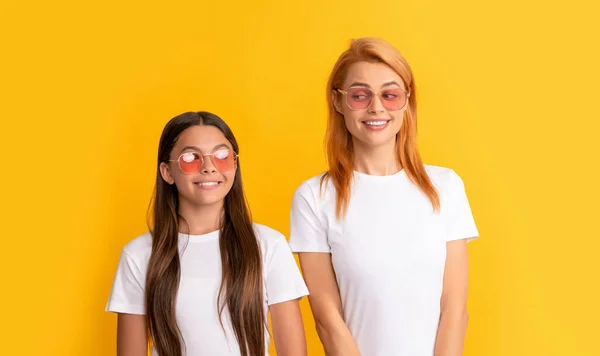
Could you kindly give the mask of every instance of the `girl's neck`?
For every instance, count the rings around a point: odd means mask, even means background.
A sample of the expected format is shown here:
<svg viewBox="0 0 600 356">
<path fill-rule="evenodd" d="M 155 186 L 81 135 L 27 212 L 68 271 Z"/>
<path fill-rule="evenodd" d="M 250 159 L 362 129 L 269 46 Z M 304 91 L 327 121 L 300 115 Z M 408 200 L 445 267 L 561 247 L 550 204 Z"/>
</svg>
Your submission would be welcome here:
<svg viewBox="0 0 600 356">
<path fill-rule="evenodd" d="M 180 200 L 178 212 L 180 217 L 179 224 L 181 233 L 193 235 L 203 235 L 220 229 L 223 212 L 223 201 L 214 204 L 206 205 L 195 205 L 181 199 Z"/>
</svg>

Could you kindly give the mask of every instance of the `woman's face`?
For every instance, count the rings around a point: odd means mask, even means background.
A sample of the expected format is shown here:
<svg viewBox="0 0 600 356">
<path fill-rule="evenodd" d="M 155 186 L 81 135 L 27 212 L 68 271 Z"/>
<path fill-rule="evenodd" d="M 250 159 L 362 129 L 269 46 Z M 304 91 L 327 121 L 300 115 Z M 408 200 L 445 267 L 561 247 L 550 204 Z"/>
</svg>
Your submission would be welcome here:
<svg viewBox="0 0 600 356">
<path fill-rule="evenodd" d="M 375 147 L 389 144 L 393 145 L 401 126 L 408 99 L 404 90 L 407 90 L 401 77 L 387 65 L 382 63 L 356 62 L 349 67 L 344 81 L 340 89 L 346 92 L 346 94 L 337 94 L 334 103 L 337 111 L 343 115 L 346 127 L 352 136 L 355 143 L 368 147 Z M 398 108 L 403 105 L 399 111 Z"/>
<path fill-rule="evenodd" d="M 180 198 L 195 206 L 221 204 L 233 185 L 237 168 L 237 159 L 230 143 L 219 129 L 213 126 L 205 126 L 197 125 L 186 129 L 179 136 L 170 156 L 170 162 L 162 162 L 160 168 L 162 177 L 167 183 L 176 185 Z"/>
</svg>

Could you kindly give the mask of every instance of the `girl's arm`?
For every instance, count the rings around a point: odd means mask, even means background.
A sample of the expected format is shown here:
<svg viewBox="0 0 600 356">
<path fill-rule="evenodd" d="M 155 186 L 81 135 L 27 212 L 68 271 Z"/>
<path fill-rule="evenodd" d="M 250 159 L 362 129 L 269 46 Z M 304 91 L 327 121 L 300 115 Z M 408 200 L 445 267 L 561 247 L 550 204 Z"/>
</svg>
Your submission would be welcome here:
<svg viewBox="0 0 600 356">
<path fill-rule="evenodd" d="M 305 335 L 301 313 L 298 300 L 292 300 L 275 304 L 269 306 L 269 310 L 271 315 L 271 320 L 275 346 L 278 356 L 307 356 L 307 351 Z"/>
<path fill-rule="evenodd" d="M 146 323 L 146 319 L 145 315 L 139 315 L 119 313 L 118 316 L 117 339 L 117 356 L 147 356 L 148 352 L 148 344 Z"/>
</svg>

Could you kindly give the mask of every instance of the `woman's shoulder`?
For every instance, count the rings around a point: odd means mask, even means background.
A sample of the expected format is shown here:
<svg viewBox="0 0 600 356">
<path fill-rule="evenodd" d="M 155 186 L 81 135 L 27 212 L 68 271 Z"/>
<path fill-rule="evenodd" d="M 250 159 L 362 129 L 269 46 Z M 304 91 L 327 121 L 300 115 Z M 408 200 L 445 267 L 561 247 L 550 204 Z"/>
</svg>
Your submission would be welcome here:
<svg viewBox="0 0 600 356">
<path fill-rule="evenodd" d="M 323 181 L 324 184 L 327 180 L 327 172 L 324 172 L 312 177 L 305 180 L 297 187 L 297 191 L 302 191 L 319 189 Z"/>
<path fill-rule="evenodd" d="M 295 199 L 302 198 L 310 202 L 322 201 L 326 201 L 328 197 L 335 197 L 335 188 L 329 178 L 326 171 L 317 175 L 303 181 L 295 190 L 293 198 Z"/>
<path fill-rule="evenodd" d="M 457 179 L 461 179 L 458 175 L 453 169 L 446 167 L 430 165 L 424 165 L 427 172 L 431 179 L 443 182 L 451 181 Z"/>
<path fill-rule="evenodd" d="M 451 174 L 455 174 L 453 170 L 450 168 L 441 166 L 429 165 L 424 165 L 426 171 L 432 180 L 433 179 L 448 179 L 448 178 Z"/>
<path fill-rule="evenodd" d="M 453 169 L 445 167 L 429 165 L 425 165 L 425 169 L 433 184 L 439 192 L 450 191 L 462 188 L 463 184 L 461 177 L 456 173 Z"/>
</svg>

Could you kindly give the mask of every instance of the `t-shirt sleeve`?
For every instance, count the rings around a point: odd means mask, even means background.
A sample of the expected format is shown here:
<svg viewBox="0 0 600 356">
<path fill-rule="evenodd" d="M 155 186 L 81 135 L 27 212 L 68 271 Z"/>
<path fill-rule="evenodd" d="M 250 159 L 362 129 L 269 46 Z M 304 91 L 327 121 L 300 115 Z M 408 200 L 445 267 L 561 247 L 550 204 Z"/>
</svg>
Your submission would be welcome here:
<svg viewBox="0 0 600 356">
<path fill-rule="evenodd" d="M 467 197 L 463 182 L 459 175 L 452 171 L 450 176 L 448 200 L 447 229 L 447 237 L 446 241 L 450 241 L 462 239 L 473 240 L 479 236 L 478 232 Z"/>
<path fill-rule="evenodd" d="M 145 315 L 145 297 L 144 293 L 145 279 L 143 274 L 131 256 L 123 249 L 120 257 L 110 296 L 106 307 L 106 311 L 118 313 Z"/>
<path fill-rule="evenodd" d="M 278 235 L 269 254 L 266 265 L 266 286 L 267 304 L 271 305 L 300 298 L 309 294 L 306 286 L 286 239 L 283 235 Z"/>
<path fill-rule="evenodd" d="M 309 185 L 305 182 L 295 191 L 292 201 L 292 206 L 290 216 L 290 246 L 293 252 L 331 252 L 328 242 L 326 230 L 323 223 L 319 217 L 317 200 Z"/>
</svg>

